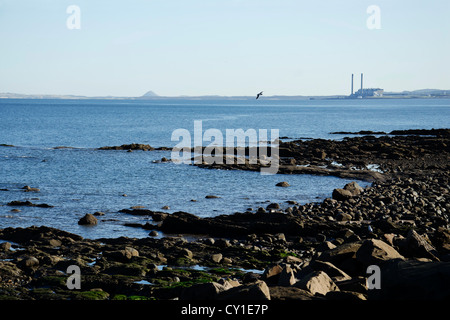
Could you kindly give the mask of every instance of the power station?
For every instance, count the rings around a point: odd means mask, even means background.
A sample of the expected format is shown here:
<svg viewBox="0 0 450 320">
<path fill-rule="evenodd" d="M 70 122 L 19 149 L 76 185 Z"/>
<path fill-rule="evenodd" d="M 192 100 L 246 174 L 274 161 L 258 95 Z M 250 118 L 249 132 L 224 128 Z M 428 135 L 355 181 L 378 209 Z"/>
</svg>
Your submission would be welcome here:
<svg viewBox="0 0 450 320">
<path fill-rule="evenodd" d="M 351 93 L 349 97 L 350 98 L 358 98 L 360 99 L 368 97 L 381 97 L 383 94 L 384 90 L 380 88 L 368 88 L 364 89 L 363 85 L 363 81 L 364 77 L 362 72 L 361 75 L 361 88 L 357 91 L 354 94 L 354 74 L 352 74 L 351 79 Z"/>
</svg>

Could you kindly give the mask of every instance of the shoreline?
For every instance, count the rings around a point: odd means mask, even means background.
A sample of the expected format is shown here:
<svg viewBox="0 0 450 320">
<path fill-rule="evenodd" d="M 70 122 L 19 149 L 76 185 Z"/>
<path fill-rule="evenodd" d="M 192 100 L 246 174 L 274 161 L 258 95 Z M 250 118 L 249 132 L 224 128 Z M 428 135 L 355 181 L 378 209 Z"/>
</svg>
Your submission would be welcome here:
<svg viewBox="0 0 450 320">
<path fill-rule="evenodd" d="M 424 136 L 409 134 L 391 137 L 357 136 L 340 141 L 319 139 L 284 142 L 280 145 L 281 172 L 288 174 L 302 174 L 306 169 L 314 174 L 354 174 L 359 171 L 372 176 L 373 186 L 363 189 L 353 182 L 336 191 L 321 203 L 295 204 L 282 210 L 274 202 L 253 212 L 238 213 L 203 219 L 186 212 L 164 213 L 141 209 L 128 210 L 124 213 L 148 215 L 158 224 L 157 231 L 181 235 L 161 238 L 150 237 L 139 239 L 126 237 L 90 240 L 67 232 L 48 227 L 10 228 L 0 229 L 0 299 L 43 300 L 79 300 L 157 299 L 203 300 L 210 299 L 332 300 L 423 299 L 439 300 L 450 297 L 450 283 L 438 279 L 450 274 L 449 188 L 450 130 L 445 128 L 438 135 Z M 381 279 L 391 279 L 378 290 L 367 288 L 367 266 L 381 266 Z M 69 290 L 66 285 L 68 265 L 78 265 L 81 269 L 81 290 Z M 244 170 L 259 170 L 259 166 L 231 165 L 225 169 Z M 375 163 L 383 173 L 361 169 Z M 212 165 L 201 164 L 203 168 L 220 169 Z M 184 235 L 196 235 L 189 242 Z M 257 274 L 249 269 L 261 270 Z"/>
</svg>

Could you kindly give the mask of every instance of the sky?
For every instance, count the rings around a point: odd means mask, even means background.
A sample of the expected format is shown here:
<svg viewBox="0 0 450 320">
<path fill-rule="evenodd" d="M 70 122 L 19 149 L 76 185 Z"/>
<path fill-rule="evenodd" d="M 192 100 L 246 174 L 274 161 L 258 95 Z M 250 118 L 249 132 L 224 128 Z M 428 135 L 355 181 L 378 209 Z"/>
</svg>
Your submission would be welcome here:
<svg viewBox="0 0 450 320">
<path fill-rule="evenodd" d="M 262 90 L 265 95 L 321 95 L 350 94 L 351 73 L 355 73 L 355 90 L 359 88 L 360 73 L 364 73 L 364 86 L 382 88 L 386 91 L 398 91 L 430 88 L 437 89 L 450 89 L 450 1 L 446 0 L 323 0 L 319 1 L 285 0 L 144 0 L 111 1 L 95 0 L 0 0 L 0 92 L 31 94 L 64 94 L 91 96 L 140 96 L 150 90 L 162 96 L 233 95 L 251 96 Z M 78 8 L 78 12 L 67 10 L 72 4 Z M 368 10 L 374 6 L 378 11 Z"/>
</svg>

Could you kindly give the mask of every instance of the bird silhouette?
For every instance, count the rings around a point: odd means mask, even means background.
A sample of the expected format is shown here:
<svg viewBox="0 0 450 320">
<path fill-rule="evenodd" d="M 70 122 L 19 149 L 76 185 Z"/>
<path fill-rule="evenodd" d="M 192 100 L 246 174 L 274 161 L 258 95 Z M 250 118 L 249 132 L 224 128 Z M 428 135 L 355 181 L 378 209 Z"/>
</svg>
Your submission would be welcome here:
<svg viewBox="0 0 450 320">
<path fill-rule="evenodd" d="M 256 99 L 258 99 L 262 94 L 263 96 L 263 91 L 261 91 L 261 92 L 257 94 Z"/>
</svg>

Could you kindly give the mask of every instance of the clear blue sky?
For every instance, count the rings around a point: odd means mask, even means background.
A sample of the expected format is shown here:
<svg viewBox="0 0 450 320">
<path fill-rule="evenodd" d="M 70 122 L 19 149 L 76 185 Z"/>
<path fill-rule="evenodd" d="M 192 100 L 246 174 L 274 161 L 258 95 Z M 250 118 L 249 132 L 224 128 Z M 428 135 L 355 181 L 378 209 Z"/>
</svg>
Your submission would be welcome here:
<svg viewBox="0 0 450 320">
<path fill-rule="evenodd" d="M 366 87 L 381 87 L 388 91 L 412 90 L 426 88 L 450 89 L 450 1 L 446 0 L 371 0 L 311 1 L 289 0 L 147 0 L 108 1 L 87 0 L 0 0 L 0 92 L 9 92 L 31 94 L 69 94 L 93 96 L 139 96 L 150 90 L 162 95 L 252 95 L 264 89 L 265 95 L 324 95 L 349 93 L 351 74 L 355 73 L 358 89 L 360 72 L 364 73 Z M 70 15 L 65 11 L 70 4 L 80 7 L 80 29 L 67 29 L 66 22 Z M 380 7 L 381 29 L 368 29 L 366 22 L 370 15 L 366 11 L 371 4 Z"/>
</svg>

